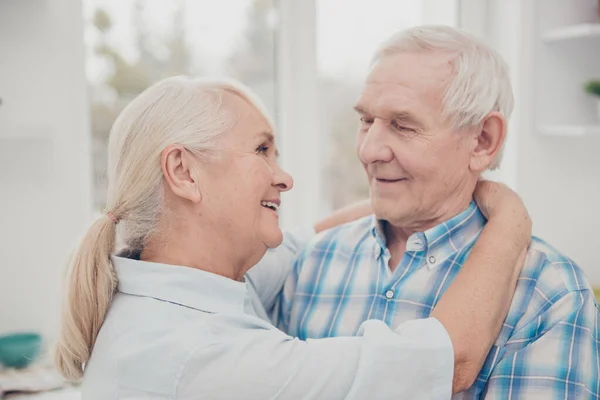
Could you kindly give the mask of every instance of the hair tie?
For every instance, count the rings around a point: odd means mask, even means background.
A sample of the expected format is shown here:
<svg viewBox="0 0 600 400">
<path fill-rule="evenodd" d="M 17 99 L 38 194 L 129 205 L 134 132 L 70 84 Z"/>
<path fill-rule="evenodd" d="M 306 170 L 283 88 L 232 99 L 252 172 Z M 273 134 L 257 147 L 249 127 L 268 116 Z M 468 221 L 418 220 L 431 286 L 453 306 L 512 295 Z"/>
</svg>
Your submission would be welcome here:
<svg viewBox="0 0 600 400">
<path fill-rule="evenodd" d="M 105 210 L 104 213 L 104 214 L 116 224 L 119 222 L 119 219 L 115 217 L 113 213 L 110 211 Z"/>
</svg>

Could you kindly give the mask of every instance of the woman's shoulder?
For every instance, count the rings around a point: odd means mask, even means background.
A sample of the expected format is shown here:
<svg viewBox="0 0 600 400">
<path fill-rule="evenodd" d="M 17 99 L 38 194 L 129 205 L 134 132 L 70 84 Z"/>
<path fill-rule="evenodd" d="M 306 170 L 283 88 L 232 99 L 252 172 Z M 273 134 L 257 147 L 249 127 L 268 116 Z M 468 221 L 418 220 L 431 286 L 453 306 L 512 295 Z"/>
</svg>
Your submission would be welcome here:
<svg viewBox="0 0 600 400">
<path fill-rule="evenodd" d="M 242 354 L 244 349 L 262 341 L 267 335 L 271 340 L 278 335 L 285 337 L 283 333 L 259 318 L 241 313 L 211 313 L 148 297 L 139 297 L 117 293 L 99 335 L 85 374 L 85 385 L 91 394 L 94 390 L 105 390 L 109 388 L 96 389 L 113 381 L 118 391 L 126 390 L 134 394 L 149 393 L 167 397 L 176 395 L 180 377 L 188 374 L 190 369 L 198 370 L 198 365 L 212 366 L 216 360 L 233 359 L 233 354 Z"/>
<path fill-rule="evenodd" d="M 93 381 L 104 385 L 114 382 L 118 391 L 126 390 L 133 394 L 154 394 L 169 397 L 176 395 L 177 386 L 176 377 L 181 375 L 192 355 L 220 344 L 223 339 L 223 328 L 211 318 L 194 318 L 189 315 L 175 313 L 167 318 L 159 312 L 142 319 L 133 319 L 127 324 L 123 318 L 115 318 L 115 312 L 106 321 L 95 344 L 92 356 L 85 373 L 86 387 L 94 386 Z"/>
</svg>

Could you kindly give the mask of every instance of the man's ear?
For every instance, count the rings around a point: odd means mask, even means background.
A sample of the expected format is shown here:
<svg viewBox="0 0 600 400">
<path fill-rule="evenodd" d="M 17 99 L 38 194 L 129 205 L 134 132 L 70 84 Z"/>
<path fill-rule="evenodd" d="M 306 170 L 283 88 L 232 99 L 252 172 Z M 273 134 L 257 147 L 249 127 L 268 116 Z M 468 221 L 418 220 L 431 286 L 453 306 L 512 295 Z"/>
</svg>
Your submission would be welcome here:
<svg viewBox="0 0 600 400">
<path fill-rule="evenodd" d="M 483 121 L 475 137 L 476 143 L 470 158 L 469 167 L 472 172 L 482 173 L 490 167 L 501 150 L 506 136 L 507 128 L 507 122 L 501 113 L 494 111 L 487 115 Z"/>
<path fill-rule="evenodd" d="M 173 145 L 165 148 L 161 153 L 161 166 L 164 178 L 171 191 L 177 196 L 195 203 L 199 203 L 202 199 L 202 195 L 198 181 L 199 177 L 194 168 L 195 164 L 195 159 L 191 153 L 182 146 L 178 145 Z"/>
</svg>

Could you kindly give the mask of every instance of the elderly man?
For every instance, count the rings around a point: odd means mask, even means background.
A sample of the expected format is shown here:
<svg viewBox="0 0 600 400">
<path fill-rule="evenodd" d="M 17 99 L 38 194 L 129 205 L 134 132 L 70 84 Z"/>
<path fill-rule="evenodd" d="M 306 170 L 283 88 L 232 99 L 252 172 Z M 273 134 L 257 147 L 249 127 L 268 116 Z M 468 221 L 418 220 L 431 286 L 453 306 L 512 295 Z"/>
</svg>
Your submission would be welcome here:
<svg viewBox="0 0 600 400">
<path fill-rule="evenodd" d="M 369 180 L 372 206 L 375 215 L 327 231 L 317 236 L 298 258 L 285 286 L 282 298 L 275 310 L 280 328 L 303 339 L 354 335 L 362 321 L 375 318 L 394 326 L 408 320 L 427 317 L 463 264 L 486 221 L 472 199 L 476 183 L 483 172 L 499 165 L 509 117 L 513 107 L 513 96 L 506 65 L 496 52 L 463 32 L 447 27 L 418 27 L 393 35 L 377 53 L 362 93 L 355 107 L 361 119 L 356 148 Z M 598 398 L 600 394 L 599 318 L 593 293 L 581 270 L 572 261 L 541 240 L 533 238 L 507 319 L 475 383 L 458 398 L 563 399 Z"/>
</svg>

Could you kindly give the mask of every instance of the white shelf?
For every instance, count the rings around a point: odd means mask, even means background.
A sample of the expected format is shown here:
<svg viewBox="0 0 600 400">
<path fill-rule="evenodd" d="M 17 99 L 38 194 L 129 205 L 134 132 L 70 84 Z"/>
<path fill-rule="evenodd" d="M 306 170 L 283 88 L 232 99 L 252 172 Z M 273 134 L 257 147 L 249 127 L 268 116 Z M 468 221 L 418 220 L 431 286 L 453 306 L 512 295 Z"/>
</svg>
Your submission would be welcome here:
<svg viewBox="0 0 600 400">
<path fill-rule="evenodd" d="M 568 137 L 588 136 L 592 135 L 596 135 L 600 136 L 600 124 L 596 125 L 552 125 L 540 126 L 538 130 L 541 134 L 549 136 Z"/>
<path fill-rule="evenodd" d="M 553 42 L 572 39 L 583 38 L 588 38 L 595 37 L 600 38 L 600 23 L 590 23 L 586 24 L 582 24 L 567 26 L 546 31 L 543 35 L 543 40 L 546 42 Z"/>
</svg>

